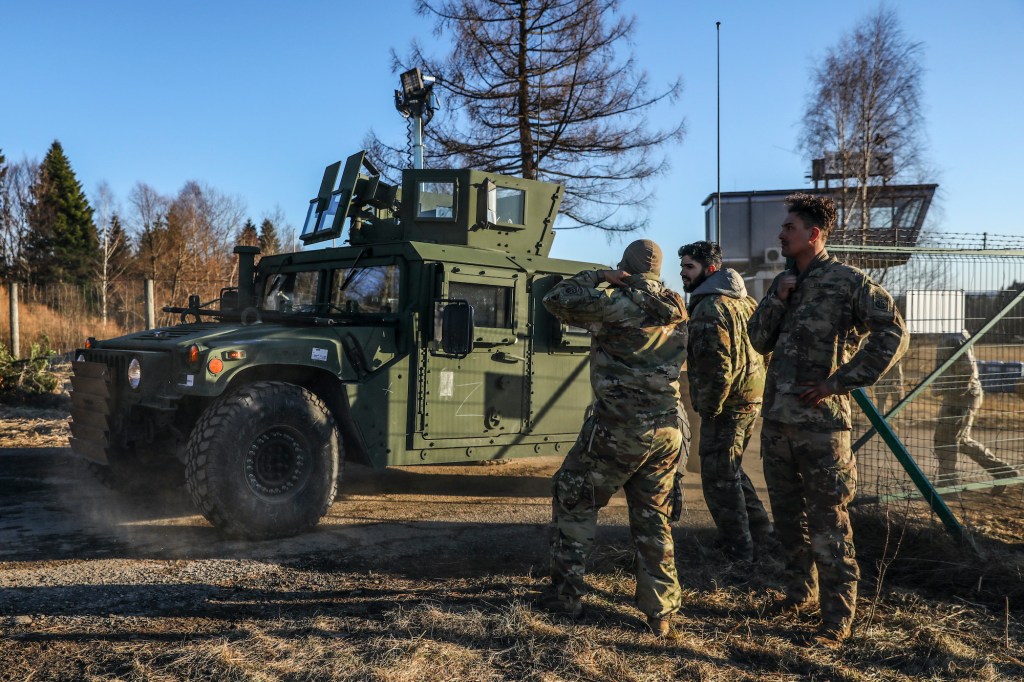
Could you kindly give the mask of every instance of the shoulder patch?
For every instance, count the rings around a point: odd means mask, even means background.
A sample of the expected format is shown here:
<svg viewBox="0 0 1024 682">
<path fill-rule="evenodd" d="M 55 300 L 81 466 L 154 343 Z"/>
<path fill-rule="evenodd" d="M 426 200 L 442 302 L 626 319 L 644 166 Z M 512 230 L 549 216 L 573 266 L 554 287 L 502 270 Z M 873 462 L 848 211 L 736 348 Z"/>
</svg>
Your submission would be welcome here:
<svg viewBox="0 0 1024 682">
<path fill-rule="evenodd" d="M 583 288 L 578 286 L 570 286 L 565 288 L 565 293 L 569 295 L 579 295 L 583 293 Z"/>
<path fill-rule="evenodd" d="M 877 291 L 873 294 L 873 303 L 875 308 L 879 310 L 889 310 L 890 304 L 890 300 L 883 292 Z"/>
</svg>

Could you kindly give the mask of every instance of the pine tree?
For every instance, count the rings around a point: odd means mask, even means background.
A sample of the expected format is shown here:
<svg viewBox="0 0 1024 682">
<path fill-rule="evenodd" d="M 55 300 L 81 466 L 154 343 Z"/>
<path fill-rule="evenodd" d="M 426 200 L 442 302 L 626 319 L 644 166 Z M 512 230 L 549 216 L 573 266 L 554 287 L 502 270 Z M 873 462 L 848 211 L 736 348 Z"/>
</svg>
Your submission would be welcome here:
<svg viewBox="0 0 1024 682">
<path fill-rule="evenodd" d="M 93 221 L 93 211 L 72 169 L 59 141 L 55 140 L 41 163 L 37 180 L 32 189 L 32 205 L 29 212 L 29 232 L 25 249 L 27 260 L 31 265 L 30 281 L 37 284 L 59 281 L 83 284 L 92 278 L 96 270 L 99 255 L 97 230 Z"/>
<path fill-rule="evenodd" d="M 132 264 L 132 253 L 130 237 L 125 230 L 119 215 L 114 213 L 111 219 L 108 240 L 112 246 L 110 256 L 111 267 L 115 278 L 128 271 Z"/>
<path fill-rule="evenodd" d="M 274 223 L 268 218 L 263 220 L 260 226 L 259 243 L 262 255 L 270 255 L 278 253 L 281 251 L 280 241 Z"/>
<path fill-rule="evenodd" d="M 259 239 L 256 227 L 251 219 L 247 219 L 245 223 L 239 232 L 237 238 L 237 244 L 245 246 L 257 246 L 259 243 Z"/>
</svg>

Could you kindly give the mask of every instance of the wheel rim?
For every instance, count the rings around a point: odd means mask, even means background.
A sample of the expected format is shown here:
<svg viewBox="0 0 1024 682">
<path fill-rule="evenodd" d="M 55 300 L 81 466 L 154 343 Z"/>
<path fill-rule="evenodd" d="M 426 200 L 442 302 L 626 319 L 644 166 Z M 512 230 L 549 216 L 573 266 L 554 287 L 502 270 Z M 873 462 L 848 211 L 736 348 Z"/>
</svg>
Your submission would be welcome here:
<svg viewBox="0 0 1024 682">
<path fill-rule="evenodd" d="M 309 477 L 313 466 L 313 459 L 304 443 L 298 439 L 291 432 L 276 428 L 264 432 L 253 440 L 247 452 L 245 462 L 246 479 L 251 490 L 261 497 L 271 500 L 279 500 L 287 498 L 300 489 Z"/>
</svg>

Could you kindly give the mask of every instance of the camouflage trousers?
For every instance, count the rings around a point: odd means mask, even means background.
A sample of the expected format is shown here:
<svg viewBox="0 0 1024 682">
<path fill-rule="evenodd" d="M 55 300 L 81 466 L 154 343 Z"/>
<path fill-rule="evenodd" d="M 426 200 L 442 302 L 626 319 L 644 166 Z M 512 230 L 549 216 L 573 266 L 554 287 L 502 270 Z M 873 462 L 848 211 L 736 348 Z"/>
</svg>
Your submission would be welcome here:
<svg viewBox="0 0 1024 682">
<path fill-rule="evenodd" d="M 762 425 L 762 458 L 777 536 L 785 552 L 787 595 L 797 599 L 812 597 L 818 591 L 823 623 L 848 630 L 855 615 L 859 568 L 855 558 L 853 534 L 847 507 L 855 494 L 857 473 L 848 430 L 816 432 L 796 426 L 765 420 Z"/>
<path fill-rule="evenodd" d="M 749 478 L 742 469 L 742 457 L 752 435 L 758 412 L 749 413 L 722 413 L 711 419 L 702 419 L 699 448 L 703 494 L 708 507 L 718 529 L 720 541 L 728 554 L 736 558 L 749 560 L 753 558 L 753 534 L 761 535 L 769 532 L 771 521 Z"/>
<path fill-rule="evenodd" d="M 971 431 L 976 414 L 982 403 L 982 397 L 978 396 L 966 404 L 957 404 L 945 403 L 941 406 L 934 437 L 934 450 L 938 465 L 938 485 L 958 483 L 956 471 L 958 454 L 962 453 L 983 467 L 986 471 L 995 472 L 997 477 L 1008 477 L 1016 475 L 1015 471 L 1005 462 L 995 457 L 993 453 L 981 443 L 971 437 Z"/>
<path fill-rule="evenodd" d="M 554 590 L 567 598 L 576 598 L 586 591 L 584 577 L 586 557 L 594 544 L 598 512 L 620 488 L 624 489 L 628 506 L 630 529 L 636 553 L 636 600 L 638 608 L 649 616 L 664 617 L 680 608 L 681 594 L 675 565 L 674 550 L 669 517 L 673 482 L 682 444 L 679 420 L 673 415 L 662 423 L 651 425 L 622 424 L 606 425 L 591 417 L 584 425 L 576 442 L 553 479 L 553 511 L 550 529 L 551 577 Z"/>
</svg>

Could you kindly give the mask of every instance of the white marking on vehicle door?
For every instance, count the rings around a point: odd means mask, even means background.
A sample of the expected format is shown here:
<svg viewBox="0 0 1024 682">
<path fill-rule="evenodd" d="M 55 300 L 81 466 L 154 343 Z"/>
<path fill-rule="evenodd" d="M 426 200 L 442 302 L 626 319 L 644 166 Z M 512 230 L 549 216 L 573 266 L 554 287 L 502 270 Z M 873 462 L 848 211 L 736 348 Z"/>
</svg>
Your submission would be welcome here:
<svg viewBox="0 0 1024 682">
<path fill-rule="evenodd" d="M 454 372 L 450 370 L 442 370 L 440 373 L 440 397 L 445 398 L 449 398 L 453 397 L 454 391 Z"/>
<path fill-rule="evenodd" d="M 482 414 L 463 414 L 462 410 L 467 401 L 474 395 L 483 383 L 484 382 L 473 382 L 475 383 L 460 384 L 459 387 L 473 386 L 474 387 L 465 398 L 464 398 L 456 412 L 455 416 L 464 417 L 482 417 Z"/>
</svg>

